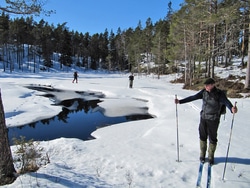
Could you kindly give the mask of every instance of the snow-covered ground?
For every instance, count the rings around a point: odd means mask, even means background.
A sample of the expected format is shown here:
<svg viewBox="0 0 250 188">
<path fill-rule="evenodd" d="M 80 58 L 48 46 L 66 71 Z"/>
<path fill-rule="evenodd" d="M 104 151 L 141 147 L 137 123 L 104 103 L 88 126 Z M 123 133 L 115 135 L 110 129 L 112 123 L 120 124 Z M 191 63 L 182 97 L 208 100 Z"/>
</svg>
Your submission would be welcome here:
<svg viewBox="0 0 250 188">
<path fill-rule="evenodd" d="M 195 187 L 198 173 L 199 161 L 199 146 L 198 127 L 201 104 L 200 100 L 177 106 L 178 115 L 176 117 L 176 107 L 174 103 L 175 94 L 179 98 L 183 98 L 197 92 L 182 89 L 182 84 L 171 84 L 170 80 L 174 79 L 175 75 L 162 76 L 159 80 L 151 76 L 135 76 L 134 89 L 128 89 L 128 74 L 111 74 L 79 73 L 79 84 L 72 84 L 72 73 L 49 73 L 29 74 L 15 73 L 11 74 L 0 72 L 1 90 L 6 119 L 6 123 L 8 127 L 21 125 L 58 114 L 61 108 L 50 104 L 54 103 L 47 98 L 40 96 L 41 92 L 28 89 L 24 86 L 32 84 L 46 85 L 58 89 L 66 89 L 74 91 L 91 91 L 102 92 L 106 96 L 100 104 L 106 115 L 114 116 L 120 113 L 128 113 L 123 111 L 124 106 L 137 105 L 129 103 L 130 98 L 135 98 L 145 100 L 149 109 L 149 113 L 155 115 L 154 119 L 127 122 L 99 129 L 92 134 L 97 139 L 86 141 L 73 138 L 69 139 L 61 138 L 39 143 L 49 155 L 50 163 L 40 168 L 37 172 L 20 175 L 13 184 L 0 187 L 10 188 L 41 187 L 56 188 L 60 187 L 109 188 L 123 188 L 127 187 L 140 188 L 177 188 Z M 233 115 L 227 110 L 226 116 L 221 119 L 218 135 L 218 145 L 215 156 L 215 164 L 212 170 L 212 187 L 221 188 L 250 188 L 250 158 L 249 121 L 250 99 L 246 98 L 230 99 L 233 104 L 237 100 L 238 112 L 235 116 L 229 155 L 224 182 L 222 180 Z M 179 150 L 179 155 L 181 162 L 177 162 L 177 123 L 176 118 L 178 116 Z M 205 164 L 201 186 L 205 187 L 207 166 Z M 113 98 L 119 98 L 121 103 L 113 103 Z M 14 151 L 17 147 L 13 146 L 10 148 Z"/>
</svg>

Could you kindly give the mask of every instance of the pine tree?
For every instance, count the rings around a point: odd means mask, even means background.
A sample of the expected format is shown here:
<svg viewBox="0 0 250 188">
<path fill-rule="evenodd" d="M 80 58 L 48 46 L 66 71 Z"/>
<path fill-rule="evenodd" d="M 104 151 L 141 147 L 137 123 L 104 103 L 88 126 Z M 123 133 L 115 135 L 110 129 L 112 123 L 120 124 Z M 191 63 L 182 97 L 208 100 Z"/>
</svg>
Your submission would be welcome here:
<svg viewBox="0 0 250 188">
<path fill-rule="evenodd" d="M 2 47 L 2 56 L 0 56 L 0 61 L 3 61 L 3 66 L 5 72 L 6 69 L 6 63 L 5 54 L 7 54 L 8 48 L 9 29 L 9 16 L 4 14 L 3 12 L 2 15 L 0 17 L 0 44 Z"/>
<path fill-rule="evenodd" d="M 1 95 L 1 90 L 0 92 L 0 136 L 0 153 L 1 151 L 0 158 L 0 185 L 3 185 L 12 183 L 16 178 L 14 175 L 15 171 L 16 172 L 14 167 L 13 160 L 9 144 L 8 135 L 8 131 L 6 127 L 5 120 L 4 110 Z"/>
<path fill-rule="evenodd" d="M 68 33 L 67 29 L 64 29 L 63 34 L 63 39 L 61 51 L 61 55 L 59 61 L 61 62 L 61 66 L 64 65 L 68 67 L 70 67 L 72 63 L 72 57 L 71 59 L 72 53 L 71 36 L 69 32 Z"/>
<path fill-rule="evenodd" d="M 8 137 L 7 127 L 6 126 L 4 112 L 3 104 L 1 96 L 1 90 L 0 92 L 0 185 L 4 185 L 12 183 L 17 178 L 13 175 L 15 174 L 15 169 L 13 164 L 13 160 L 9 144 Z M 4 7 L 3 8 L 0 4 L 0 10 L 4 12 L 12 13 L 17 14 L 40 14 L 41 12 L 45 12 L 50 13 L 48 12 L 43 10 L 42 7 L 41 1 L 34 0 L 30 2 L 30 4 L 25 3 L 25 1 L 16 1 L 12 0 L 14 1 L 6 1 L 6 2 L 8 6 Z"/>
<path fill-rule="evenodd" d="M 250 88 L 250 40 L 248 40 L 248 60 L 247 64 L 246 77 L 245 84 L 245 88 L 248 89 Z M 250 22 L 249 24 L 249 31 L 250 29 Z M 248 34 L 249 36 L 250 39 L 250 34 Z M 250 19 L 250 15 L 249 13 L 249 17 Z"/>
</svg>

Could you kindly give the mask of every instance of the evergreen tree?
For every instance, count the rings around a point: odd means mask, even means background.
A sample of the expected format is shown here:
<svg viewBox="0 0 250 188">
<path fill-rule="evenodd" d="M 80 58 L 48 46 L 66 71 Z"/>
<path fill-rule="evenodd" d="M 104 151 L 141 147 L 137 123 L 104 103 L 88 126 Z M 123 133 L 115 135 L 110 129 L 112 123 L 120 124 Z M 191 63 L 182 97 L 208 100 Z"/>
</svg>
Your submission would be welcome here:
<svg viewBox="0 0 250 188">
<path fill-rule="evenodd" d="M 108 48 L 108 50 L 109 54 L 108 52 L 107 63 L 107 67 L 110 72 L 111 69 L 115 69 L 113 70 L 117 69 L 117 65 L 116 61 L 117 63 L 116 54 L 115 38 L 115 35 L 112 30 L 111 30 L 108 41 L 109 41 Z"/>
<path fill-rule="evenodd" d="M 82 46 L 81 50 L 83 55 L 83 66 L 86 67 L 87 70 L 89 68 L 89 64 L 90 52 L 89 47 L 91 39 L 91 37 L 89 33 L 90 32 L 87 32 L 83 35 L 82 40 Z"/>
<path fill-rule="evenodd" d="M 154 60 L 157 69 L 155 70 L 159 79 L 160 74 L 165 74 L 166 72 L 166 65 L 169 61 L 166 58 L 165 51 L 166 53 L 167 47 L 167 37 L 169 34 L 169 22 L 166 20 L 161 20 L 157 22 L 156 22 L 154 30 L 153 43 L 152 52 L 155 56 Z"/>
<path fill-rule="evenodd" d="M 42 13 L 46 15 L 49 15 L 55 12 L 52 10 L 47 10 L 43 9 L 45 2 L 40 0 L 25 1 L 15 0 L 5 0 L 6 6 L 1 6 L 0 4 L 0 11 L 8 13 L 10 13 L 18 15 L 29 15 L 33 14 L 38 16 L 39 15 Z"/>
<path fill-rule="evenodd" d="M 0 163 L 0 185 L 4 185 L 9 184 L 15 181 L 16 177 L 14 176 L 15 170 L 13 163 L 13 160 L 11 152 L 9 145 L 7 128 L 6 127 L 4 114 L 4 110 L 1 95 L 1 91 L 0 93 L 0 144 L 0 154 L 1 158 Z M 31 1 L 31 4 L 26 5 L 25 1 L 7 1 L 5 2 L 9 5 L 5 7 L 0 6 L 0 10 L 4 12 L 9 12 L 17 14 L 38 14 L 42 11 L 43 11 L 41 3 L 43 1 L 39 1 L 33 0 L 35 1 Z"/>
<path fill-rule="evenodd" d="M 91 58 L 91 61 L 90 68 L 96 70 L 98 68 L 99 64 L 100 53 L 99 38 L 99 34 L 94 34 L 91 38 L 90 43 L 88 49 L 89 47 L 89 54 Z"/>
<path fill-rule="evenodd" d="M 249 89 L 250 89 L 250 31 L 249 33 L 250 29 L 250 23 L 248 23 L 248 59 L 246 73 L 246 77 L 245 84 L 244 88 Z M 250 21 L 250 14 L 248 10 L 249 18 Z M 249 1 L 247 1 L 248 3 L 248 9 L 249 7 Z"/>
<path fill-rule="evenodd" d="M 109 34 L 107 30 L 107 28 L 103 34 L 101 33 L 99 37 L 99 48 L 100 58 L 101 64 L 102 62 L 104 66 L 107 62 L 106 61 L 107 56 L 108 58 L 109 52 L 109 41 L 108 36 L 109 38 Z"/>
<path fill-rule="evenodd" d="M 119 70 L 124 70 L 125 67 L 124 66 L 126 58 L 126 54 L 125 37 L 125 32 L 122 32 L 120 28 L 118 28 L 117 33 L 114 40 L 115 40 L 116 57 L 116 61 L 117 67 Z"/>
<path fill-rule="evenodd" d="M 72 62 L 72 50 L 71 46 L 72 48 L 71 41 L 71 36 L 67 29 L 64 29 L 62 38 L 63 42 L 62 40 L 61 52 L 60 50 L 61 55 L 59 60 L 61 64 L 61 69 L 62 67 L 62 65 L 69 67 L 71 66 Z"/>
<path fill-rule="evenodd" d="M 1 96 L 1 90 L 0 92 L 0 136 L 1 134 L 0 141 L 1 141 L 0 148 L 1 155 L 0 156 L 0 185 L 3 185 L 12 183 L 16 178 L 14 174 L 16 172 L 13 164 L 13 160 L 10 147 L 9 148 L 8 131 L 6 127 L 4 112 L 3 104 Z"/>
<path fill-rule="evenodd" d="M 2 56 L 0 56 L 0 61 L 4 62 L 3 63 L 4 72 L 6 69 L 6 54 L 8 54 L 8 44 L 9 40 L 8 42 L 9 34 L 9 16 L 4 13 L 2 13 L 2 15 L 0 17 L 0 44 L 2 48 Z"/>
<path fill-rule="evenodd" d="M 77 32 L 72 31 L 72 54 L 74 58 L 74 61 L 75 65 L 81 67 L 82 65 L 80 60 L 81 58 L 81 38 L 80 33 L 76 31 Z"/>
<path fill-rule="evenodd" d="M 52 36 L 53 31 L 52 29 L 47 22 L 46 22 L 43 28 L 42 27 L 41 40 L 42 38 L 41 45 L 41 55 L 43 56 L 44 62 L 43 61 L 44 65 L 45 66 L 49 68 L 53 67 L 52 60 L 51 58 L 53 53 L 54 48 L 53 47 L 53 34 Z"/>
</svg>

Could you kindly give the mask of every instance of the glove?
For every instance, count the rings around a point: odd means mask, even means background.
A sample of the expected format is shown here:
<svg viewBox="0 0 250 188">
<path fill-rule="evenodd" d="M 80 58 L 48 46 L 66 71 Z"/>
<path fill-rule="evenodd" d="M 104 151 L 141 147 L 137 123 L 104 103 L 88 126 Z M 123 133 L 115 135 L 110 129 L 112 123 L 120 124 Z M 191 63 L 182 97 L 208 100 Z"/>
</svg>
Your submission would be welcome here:
<svg viewBox="0 0 250 188">
<path fill-rule="evenodd" d="M 178 104 L 179 102 L 179 100 L 177 99 L 175 99 L 175 104 Z"/>
</svg>

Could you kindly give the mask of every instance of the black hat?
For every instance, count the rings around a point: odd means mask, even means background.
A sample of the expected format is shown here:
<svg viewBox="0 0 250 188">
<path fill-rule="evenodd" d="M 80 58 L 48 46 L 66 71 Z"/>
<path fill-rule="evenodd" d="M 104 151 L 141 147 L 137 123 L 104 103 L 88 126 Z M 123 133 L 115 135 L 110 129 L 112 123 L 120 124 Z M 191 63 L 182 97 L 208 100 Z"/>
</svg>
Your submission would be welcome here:
<svg viewBox="0 0 250 188">
<path fill-rule="evenodd" d="M 204 83 L 205 85 L 214 84 L 215 84 L 215 80 L 212 78 L 208 78 Z"/>
</svg>

